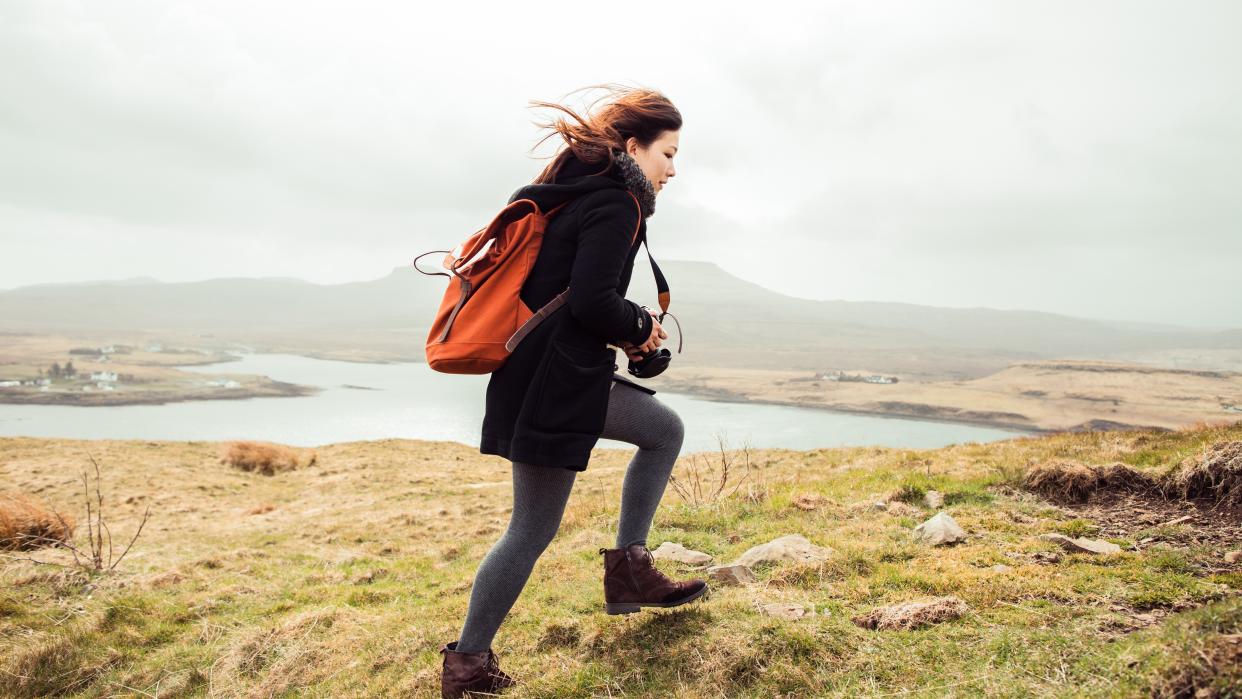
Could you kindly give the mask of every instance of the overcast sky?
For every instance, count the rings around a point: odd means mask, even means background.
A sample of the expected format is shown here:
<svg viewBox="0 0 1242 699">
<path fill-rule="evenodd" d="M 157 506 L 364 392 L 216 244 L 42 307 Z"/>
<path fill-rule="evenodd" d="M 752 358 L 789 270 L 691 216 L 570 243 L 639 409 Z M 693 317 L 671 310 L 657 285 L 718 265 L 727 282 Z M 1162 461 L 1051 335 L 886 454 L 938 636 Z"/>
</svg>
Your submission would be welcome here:
<svg viewBox="0 0 1242 699">
<path fill-rule="evenodd" d="M 647 227 L 655 259 L 702 259 L 772 289 L 809 298 L 896 301 L 943 306 L 1036 309 L 1080 316 L 1242 328 L 1242 40 L 1242 2 L 1062 2 L 648 3 L 379 3 L 0 0 L 0 287 L 143 276 L 174 282 L 226 276 L 293 276 L 327 284 L 382 277 L 423 251 L 450 247 L 489 221 L 513 191 L 540 172 L 554 141 L 530 153 L 541 134 L 532 122 L 553 115 L 527 106 L 530 99 L 558 101 L 576 87 L 609 81 L 659 88 L 685 116 L 677 169 Z"/>
</svg>

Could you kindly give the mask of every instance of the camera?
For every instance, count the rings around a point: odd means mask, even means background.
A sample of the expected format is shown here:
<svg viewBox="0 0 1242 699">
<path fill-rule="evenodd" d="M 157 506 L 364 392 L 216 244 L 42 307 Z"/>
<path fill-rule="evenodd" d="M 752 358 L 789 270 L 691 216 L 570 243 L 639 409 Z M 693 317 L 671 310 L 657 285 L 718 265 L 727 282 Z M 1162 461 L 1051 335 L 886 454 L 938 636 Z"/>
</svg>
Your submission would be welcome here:
<svg viewBox="0 0 1242 699">
<path fill-rule="evenodd" d="M 667 368 L 672 358 L 672 353 L 666 348 L 661 347 L 646 353 L 637 361 L 631 359 L 628 364 L 627 370 L 629 374 L 639 378 L 649 378 L 659 375 Z M 679 339 L 678 353 L 681 351 L 681 334 L 679 322 L 674 315 L 673 320 L 677 324 Z M 662 324 L 665 316 L 671 316 L 669 312 L 665 311 L 655 318 Z M 651 312 L 646 306 L 642 306 L 643 312 Z"/>
<path fill-rule="evenodd" d="M 656 376 L 663 372 L 671 362 L 672 354 L 667 348 L 660 348 L 644 354 L 638 362 L 631 359 L 628 365 L 628 373 L 639 378 L 648 378 Z"/>
</svg>

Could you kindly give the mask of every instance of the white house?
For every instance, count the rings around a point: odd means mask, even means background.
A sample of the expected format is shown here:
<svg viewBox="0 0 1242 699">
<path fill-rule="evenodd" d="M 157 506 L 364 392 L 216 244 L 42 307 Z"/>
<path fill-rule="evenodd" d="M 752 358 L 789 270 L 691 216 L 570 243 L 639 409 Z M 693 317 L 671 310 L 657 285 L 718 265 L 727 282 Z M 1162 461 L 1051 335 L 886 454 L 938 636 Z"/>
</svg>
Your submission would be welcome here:
<svg viewBox="0 0 1242 699">
<path fill-rule="evenodd" d="M 19 380 L 4 380 L 0 382 L 0 387 L 6 387 L 19 386 L 23 383 Z"/>
<path fill-rule="evenodd" d="M 229 379 L 217 379 L 207 381 L 206 384 L 210 386 L 215 386 L 227 388 L 240 388 L 241 384 L 237 381 Z"/>
<path fill-rule="evenodd" d="M 101 371 L 99 372 L 92 372 L 91 376 L 91 380 L 103 382 L 104 381 L 110 381 L 114 382 L 117 381 L 117 372 Z"/>
</svg>

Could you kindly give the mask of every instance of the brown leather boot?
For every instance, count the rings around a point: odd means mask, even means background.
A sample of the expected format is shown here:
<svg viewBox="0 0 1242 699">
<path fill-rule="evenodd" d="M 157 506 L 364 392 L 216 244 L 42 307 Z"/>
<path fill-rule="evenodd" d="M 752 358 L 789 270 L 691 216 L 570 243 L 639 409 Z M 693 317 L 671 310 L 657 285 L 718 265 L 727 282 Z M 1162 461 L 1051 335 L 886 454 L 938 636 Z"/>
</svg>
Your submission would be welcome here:
<svg viewBox="0 0 1242 699">
<path fill-rule="evenodd" d="M 703 580 L 674 581 L 663 574 L 654 566 L 654 559 L 645 545 L 638 543 L 622 548 L 600 548 L 599 553 L 604 554 L 604 589 L 607 613 L 611 615 L 637 612 L 642 607 L 672 607 L 687 603 L 707 593 L 709 587 Z"/>
<path fill-rule="evenodd" d="M 499 669 L 497 658 L 491 648 L 473 653 L 460 652 L 456 650 L 458 639 L 443 645 L 440 650 L 444 657 L 442 671 L 441 695 L 443 699 L 458 699 L 464 696 L 466 692 L 496 693 L 515 684 L 515 680 Z"/>
</svg>

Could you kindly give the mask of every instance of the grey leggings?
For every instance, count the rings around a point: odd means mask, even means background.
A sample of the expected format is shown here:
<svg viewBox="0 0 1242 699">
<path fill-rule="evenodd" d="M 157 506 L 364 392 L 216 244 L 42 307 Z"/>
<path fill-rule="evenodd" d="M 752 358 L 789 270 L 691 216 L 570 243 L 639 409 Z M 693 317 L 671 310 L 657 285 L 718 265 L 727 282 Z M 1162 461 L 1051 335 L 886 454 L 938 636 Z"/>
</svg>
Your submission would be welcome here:
<svg viewBox="0 0 1242 699">
<path fill-rule="evenodd" d="M 456 646 L 460 652 L 476 652 L 489 648 L 495 634 L 524 587 L 537 560 L 557 533 L 577 472 L 569 469 L 512 462 L 514 503 L 507 530 L 484 557 L 475 576 L 468 611 Z M 616 547 L 644 543 L 683 442 L 684 430 L 680 416 L 652 395 L 626 385 L 613 382 L 602 437 L 631 443 L 639 447 L 630 460 L 623 482 Z"/>
</svg>

